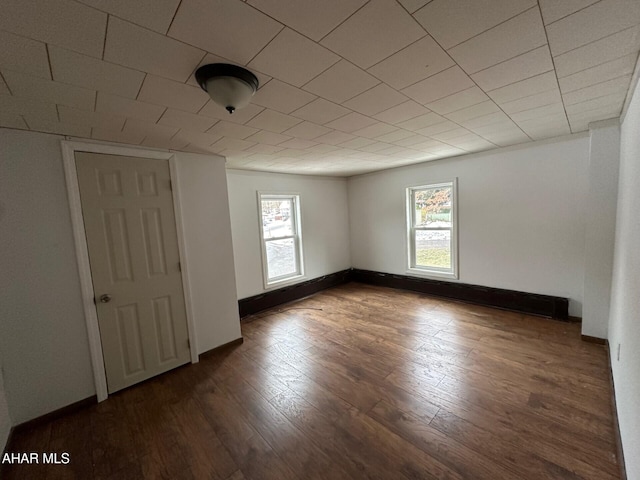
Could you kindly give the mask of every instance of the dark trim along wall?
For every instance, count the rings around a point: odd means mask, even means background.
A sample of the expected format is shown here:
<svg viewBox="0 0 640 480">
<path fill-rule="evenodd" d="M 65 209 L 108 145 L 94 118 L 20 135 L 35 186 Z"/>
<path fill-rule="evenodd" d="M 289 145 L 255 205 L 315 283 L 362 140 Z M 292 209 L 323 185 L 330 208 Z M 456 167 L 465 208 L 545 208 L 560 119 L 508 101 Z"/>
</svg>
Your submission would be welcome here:
<svg viewBox="0 0 640 480">
<path fill-rule="evenodd" d="M 350 269 L 239 300 L 239 311 L 242 318 L 279 305 L 302 298 L 325 289 L 352 281 L 368 284 L 413 291 L 462 301 L 475 304 L 488 306 L 543 316 L 569 322 L 567 298 L 521 292 L 503 289 L 413 277 L 356 269 Z"/>
</svg>

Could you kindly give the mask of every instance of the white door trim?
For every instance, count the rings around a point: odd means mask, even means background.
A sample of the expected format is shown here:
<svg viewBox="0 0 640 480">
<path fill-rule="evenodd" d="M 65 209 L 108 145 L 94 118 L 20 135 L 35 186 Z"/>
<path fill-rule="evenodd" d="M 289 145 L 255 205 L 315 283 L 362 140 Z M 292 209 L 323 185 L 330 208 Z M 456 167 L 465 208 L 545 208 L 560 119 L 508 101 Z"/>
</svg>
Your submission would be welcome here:
<svg viewBox="0 0 640 480">
<path fill-rule="evenodd" d="M 80 197 L 75 159 L 75 151 L 138 157 L 150 159 L 168 160 L 169 162 L 180 261 L 182 272 L 182 282 L 185 301 L 187 323 L 192 363 L 197 363 L 199 359 L 197 352 L 190 285 L 188 280 L 187 261 L 179 186 L 175 155 L 169 152 L 95 143 L 62 140 L 61 144 L 63 161 L 75 246 L 82 297 L 97 397 L 99 402 L 107 399 L 108 395 L 107 384 L 96 307 L 94 301 L 94 292 L 89 261 L 88 250 Z"/>
</svg>

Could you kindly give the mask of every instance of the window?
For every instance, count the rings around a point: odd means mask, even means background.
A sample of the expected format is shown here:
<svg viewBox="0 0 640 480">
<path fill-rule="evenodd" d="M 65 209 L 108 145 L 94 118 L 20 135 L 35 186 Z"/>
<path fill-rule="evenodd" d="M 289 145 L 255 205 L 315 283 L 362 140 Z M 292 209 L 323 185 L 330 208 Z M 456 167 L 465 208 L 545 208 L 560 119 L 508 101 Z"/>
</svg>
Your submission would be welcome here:
<svg viewBox="0 0 640 480">
<path fill-rule="evenodd" d="M 456 215 L 457 201 L 456 180 L 450 182 L 407 188 L 409 272 L 427 275 L 453 278 L 457 278 L 457 242 Z"/>
<path fill-rule="evenodd" d="M 300 222 L 300 200 L 299 195 L 281 194 L 265 194 L 259 193 L 259 206 L 261 226 L 261 233 L 265 287 L 275 286 L 295 278 L 303 276 L 302 248 Z"/>
</svg>

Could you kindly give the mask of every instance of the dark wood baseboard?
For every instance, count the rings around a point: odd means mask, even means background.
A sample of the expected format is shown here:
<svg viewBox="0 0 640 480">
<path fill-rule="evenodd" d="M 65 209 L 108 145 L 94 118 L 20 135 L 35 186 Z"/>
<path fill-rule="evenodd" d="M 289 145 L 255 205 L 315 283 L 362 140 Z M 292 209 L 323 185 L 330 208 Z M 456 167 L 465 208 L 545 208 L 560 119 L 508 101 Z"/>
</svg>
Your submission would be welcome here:
<svg viewBox="0 0 640 480">
<path fill-rule="evenodd" d="M 600 338 L 582 334 L 581 336 L 581 340 L 590 343 L 605 345 L 607 344 L 607 340 L 605 339 Z"/>
<path fill-rule="evenodd" d="M 605 339 L 604 344 L 607 354 L 609 367 L 608 371 L 611 393 L 611 405 L 614 424 L 614 432 L 616 448 L 616 455 L 620 470 L 620 480 L 627 480 L 626 468 L 625 464 L 624 455 L 617 411 L 617 406 L 613 373 L 612 366 L 610 345 L 607 339 Z"/>
<path fill-rule="evenodd" d="M 94 395 L 43 415 L 22 423 L 13 427 L 12 432 L 19 432 L 30 429 L 59 418 L 71 414 L 89 407 L 98 403 L 96 394 Z"/>
<path fill-rule="evenodd" d="M 285 303 L 300 299 L 326 289 L 346 283 L 351 280 L 351 270 L 344 270 L 332 274 L 295 284 L 257 295 L 239 300 L 238 302 L 240 317 L 242 318 Z"/>
<path fill-rule="evenodd" d="M 236 339 L 214 348 L 206 351 L 198 355 L 200 359 L 206 358 L 225 351 L 243 343 L 243 337 L 239 337 L 241 338 Z"/>
<path fill-rule="evenodd" d="M 582 319 L 581 317 L 573 316 L 569 316 L 567 320 L 568 322 L 575 323 L 582 323 Z"/>
<path fill-rule="evenodd" d="M 543 316 L 565 321 L 568 321 L 568 298 L 522 292 L 496 288 L 421 278 L 363 270 L 353 269 L 351 273 L 351 280 L 363 283 L 418 292 L 462 301 L 464 302 Z"/>
</svg>

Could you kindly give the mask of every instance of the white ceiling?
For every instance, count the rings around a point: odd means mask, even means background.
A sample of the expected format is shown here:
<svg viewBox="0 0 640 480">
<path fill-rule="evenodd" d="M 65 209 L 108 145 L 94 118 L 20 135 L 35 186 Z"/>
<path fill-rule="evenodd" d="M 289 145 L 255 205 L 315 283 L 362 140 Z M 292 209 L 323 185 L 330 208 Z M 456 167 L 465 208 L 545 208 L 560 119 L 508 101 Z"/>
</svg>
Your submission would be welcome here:
<svg viewBox="0 0 640 480">
<path fill-rule="evenodd" d="M 211 0 L 0 0 L 0 126 L 178 150 L 226 155 L 229 167 L 306 174 L 350 175 L 584 131 L 592 121 L 620 116 L 640 49 L 640 0 L 629 0 Z M 249 106 L 231 115 L 211 102 L 192 77 L 198 65 L 217 62 L 243 64 L 258 76 L 261 86 Z"/>
</svg>

